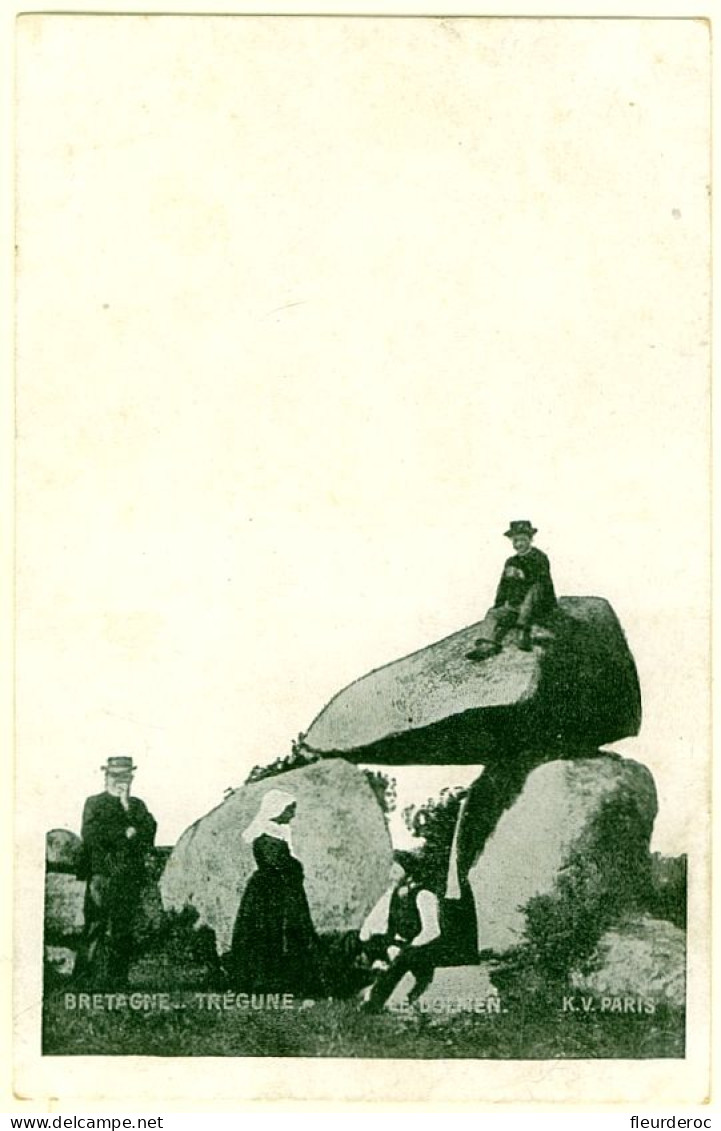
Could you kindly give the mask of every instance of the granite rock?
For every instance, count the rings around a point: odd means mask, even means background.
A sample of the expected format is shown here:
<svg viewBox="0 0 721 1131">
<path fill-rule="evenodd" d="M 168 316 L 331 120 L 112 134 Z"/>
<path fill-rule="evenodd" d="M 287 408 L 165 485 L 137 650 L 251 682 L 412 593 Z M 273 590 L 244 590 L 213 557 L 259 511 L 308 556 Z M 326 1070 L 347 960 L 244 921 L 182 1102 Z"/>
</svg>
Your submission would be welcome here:
<svg viewBox="0 0 721 1131">
<path fill-rule="evenodd" d="M 67 829 L 51 829 L 46 835 L 46 867 L 50 870 L 75 873 L 82 849 L 82 842 L 79 836 Z"/>
<path fill-rule="evenodd" d="M 635 1003 L 639 1013 L 648 1010 L 648 1003 L 655 1005 L 663 1004 L 682 1009 L 685 1005 L 686 985 L 686 932 L 667 921 L 639 915 L 611 928 L 601 937 L 586 972 L 573 972 L 571 979 L 573 990 L 600 1000 L 601 1008 L 623 1012 L 628 1002 Z"/>
<path fill-rule="evenodd" d="M 630 902 L 649 887 L 649 843 L 658 806 L 653 776 L 642 764 L 606 752 L 592 758 L 547 762 L 530 771 L 516 798 L 502 814 L 467 876 L 475 902 L 480 950 L 503 953 L 527 942 L 528 902 L 541 895 L 557 900 L 560 920 L 577 913 L 590 926 L 612 900 L 615 905 L 626 892 Z"/>
<path fill-rule="evenodd" d="M 641 699 L 636 667 L 619 621 L 607 601 L 596 597 L 567 597 L 560 600 L 548 633 L 540 633 L 529 653 L 508 644 L 498 654 L 478 663 L 466 658 L 480 630 L 477 623 L 406 657 L 369 672 L 338 693 L 316 717 L 304 736 L 304 746 L 318 755 L 369 763 L 402 764 L 486 764 L 494 759 L 513 757 L 514 751 L 536 749 L 553 758 L 560 751 L 590 751 L 605 743 L 638 733 L 641 720 Z"/>
<path fill-rule="evenodd" d="M 255 867 L 251 846 L 242 841 L 242 833 L 258 811 L 263 795 L 271 789 L 287 790 L 297 800 L 297 812 L 292 824 L 292 850 L 304 868 L 304 885 L 316 931 L 323 932 L 357 929 L 386 887 L 392 856 L 391 842 L 383 812 L 363 773 L 343 760 L 318 762 L 244 785 L 183 833 L 170 856 L 159 885 L 166 910 L 180 911 L 191 906 L 198 912 L 198 926 L 209 926 L 214 930 L 219 955 L 229 950 L 235 918 L 243 890 Z"/>
</svg>

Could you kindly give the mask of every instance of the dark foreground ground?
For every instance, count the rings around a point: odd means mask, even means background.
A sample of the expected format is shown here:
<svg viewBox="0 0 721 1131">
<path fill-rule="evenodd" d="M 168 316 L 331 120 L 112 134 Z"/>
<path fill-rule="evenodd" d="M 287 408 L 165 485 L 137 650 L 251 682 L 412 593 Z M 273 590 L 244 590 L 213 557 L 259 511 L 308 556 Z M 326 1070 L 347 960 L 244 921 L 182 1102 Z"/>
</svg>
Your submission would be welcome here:
<svg viewBox="0 0 721 1131">
<path fill-rule="evenodd" d="M 498 1013 L 448 1013 L 394 1012 L 376 1016 L 360 1013 L 356 1001 L 294 1002 L 292 1009 L 238 1007 L 229 997 L 218 1009 L 216 1001 L 188 990 L 161 997 L 149 991 L 112 1010 L 88 998 L 79 1009 L 79 1000 L 58 989 L 45 995 L 43 1051 L 46 1055 L 248 1056 L 528 1059 L 579 1058 L 682 1058 L 684 1054 L 684 1012 L 661 1007 L 651 1014 L 563 1011 L 561 1002 L 515 1002 Z"/>
</svg>

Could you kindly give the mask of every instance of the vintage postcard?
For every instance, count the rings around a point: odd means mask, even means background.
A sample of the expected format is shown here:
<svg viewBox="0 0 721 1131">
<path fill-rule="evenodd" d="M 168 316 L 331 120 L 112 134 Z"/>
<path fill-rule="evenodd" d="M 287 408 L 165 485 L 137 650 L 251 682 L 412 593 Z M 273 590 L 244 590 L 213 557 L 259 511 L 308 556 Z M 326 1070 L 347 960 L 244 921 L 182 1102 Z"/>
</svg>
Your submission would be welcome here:
<svg viewBox="0 0 721 1131">
<path fill-rule="evenodd" d="M 346 15 L 46 14 L 17 18 L 15 1092 L 32 1100 L 132 1100 L 162 1093 L 170 1101 L 309 1100 L 520 1103 L 704 1103 L 709 1088 L 710 900 L 710 23 L 705 19 Z"/>
</svg>

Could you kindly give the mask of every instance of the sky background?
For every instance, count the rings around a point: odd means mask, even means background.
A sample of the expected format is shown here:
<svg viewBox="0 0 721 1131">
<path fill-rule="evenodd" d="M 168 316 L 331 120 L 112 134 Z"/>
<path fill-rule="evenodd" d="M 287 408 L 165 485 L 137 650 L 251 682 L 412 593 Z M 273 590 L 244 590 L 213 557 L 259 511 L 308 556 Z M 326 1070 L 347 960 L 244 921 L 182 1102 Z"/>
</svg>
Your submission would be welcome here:
<svg viewBox="0 0 721 1131">
<path fill-rule="evenodd" d="M 699 21 L 76 18 L 20 18 L 18 67 L 17 584 L 17 839 L 29 849 L 48 827 L 79 828 L 83 799 L 103 786 L 99 767 L 110 754 L 131 754 L 140 766 L 135 787 L 159 819 L 158 843 L 170 843 L 258 764 L 282 756 L 332 695 L 362 674 L 482 618 L 509 546 L 501 536 L 511 518 L 530 518 L 551 561 L 558 593 L 606 596 L 620 618 L 638 665 L 645 707 L 642 735 L 612 747 L 646 763 L 656 776 L 660 805 L 653 847 L 685 852 L 704 836 L 708 778 L 709 360 L 708 29 Z M 474 776 L 472 769 L 397 769 L 399 808 Z"/>
</svg>

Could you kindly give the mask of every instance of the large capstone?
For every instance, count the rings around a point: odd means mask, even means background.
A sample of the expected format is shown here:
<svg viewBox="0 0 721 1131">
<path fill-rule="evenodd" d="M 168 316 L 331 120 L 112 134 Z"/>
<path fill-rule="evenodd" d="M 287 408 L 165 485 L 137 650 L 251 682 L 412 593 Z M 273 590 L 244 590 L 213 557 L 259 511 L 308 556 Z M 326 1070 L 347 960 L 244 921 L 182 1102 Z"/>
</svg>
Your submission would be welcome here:
<svg viewBox="0 0 721 1131">
<path fill-rule="evenodd" d="M 338 756 L 356 762 L 401 764 L 470 764 L 508 757 L 514 750 L 585 751 L 639 732 L 641 717 L 641 697 L 635 664 L 619 622 L 607 600 L 594 597 L 562 597 L 547 634 L 539 635 L 530 653 L 511 646 L 480 663 L 467 659 L 481 627 L 477 623 L 423 649 L 365 675 L 337 694 L 313 721 L 304 738 L 306 748 L 323 756 Z"/>
<path fill-rule="evenodd" d="M 235 790 L 221 805 L 200 819 L 183 834 L 171 854 L 159 885 L 166 910 L 180 911 L 189 906 L 198 912 L 198 924 L 214 929 L 218 954 L 229 950 L 235 918 L 243 890 L 255 868 L 251 846 L 245 843 L 241 835 L 257 814 L 264 794 L 274 788 L 292 793 L 298 805 L 292 825 L 292 851 L 304 867 L 304 883 L 315 928 L 319 933 L 359 929 L 368 913 L 387 886 L 393 852 L 384 814 L 362 771 L 340 760 L 307 765 L 303 768 L 268 777 Z"/>
<path fill-rule="evenodd" d="M 537 949 L 550 946 L 559 962 L 564 947 L 570 957 L 591 950 L 598 939 L 591 936 L 595 926 L 638 906 L 651 888 L 649 844 L 657 808 L 656 788 L 651 774 L 642 764 L 605 752 L 594 758 L 548 762 L 531 770 L 509 807 L 501 815 L 467 875 L 476 906 L 480 950 L 504 953 L 532 940 Z"/>
</svg>

